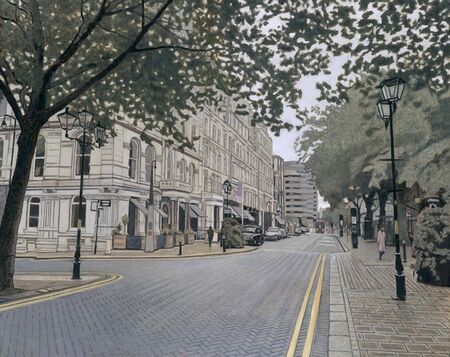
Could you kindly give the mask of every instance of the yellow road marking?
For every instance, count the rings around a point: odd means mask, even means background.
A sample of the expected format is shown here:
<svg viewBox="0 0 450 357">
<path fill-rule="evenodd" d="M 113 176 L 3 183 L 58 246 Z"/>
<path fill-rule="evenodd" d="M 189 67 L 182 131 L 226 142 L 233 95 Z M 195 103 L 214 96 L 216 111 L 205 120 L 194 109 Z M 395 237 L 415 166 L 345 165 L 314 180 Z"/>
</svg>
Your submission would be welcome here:
<svg viewBox="0 0 450 357">
<path fill-rule="evenodd" d="M 326 255 L 322 259 L 322 264 L 317 284 L 317 286 L 314 297 L 313 304 L 311 311 L 311 316 L 307 334 L 302 354 L 302 357 L 309 357 L 311 353 L 315 332 L 316 325 L 319 311 L 321 296 L 324 277 L 325 264 L 326 260 Z"/>
<path fill-rule="evenodd" d="M 114 275 L 107 279 L 86 284 L 66 289 L 59 291 L 51 292 L 36 296 L 25 298 L 7 303 L 0 304 L 0 312 L 2 312 L 28 305 L 49 301 L 62 297 L 70 295 L 81 292 L 87 291 L 101 286 L 106 285 L 118 280 L 122 279 L 122 275 Z"/>
<path fill-rule="evenodd" d="M 310 278 L 310 280 L 298 315 L 294 329 L 289 346 L 288 353 L 287 351 L 286 357 L 293 357 L 295 353 L 298 340 L 300 333 L 301 327 L 306 310 L 308 304 L 309 298 L 315 279 L 320 262 L 323 255 L 322 253 L 318 258 L 313 272 Z"/>
</svg>

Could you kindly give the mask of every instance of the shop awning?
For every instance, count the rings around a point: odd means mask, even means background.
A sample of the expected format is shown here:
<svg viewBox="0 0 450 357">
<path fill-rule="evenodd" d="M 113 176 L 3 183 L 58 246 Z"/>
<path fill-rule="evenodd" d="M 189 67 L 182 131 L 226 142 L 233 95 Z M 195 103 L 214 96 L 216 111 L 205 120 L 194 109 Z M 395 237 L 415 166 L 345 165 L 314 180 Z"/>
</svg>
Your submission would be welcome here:
<svg viewBox="0 0 450 357">
<path fill-rule="evenodd" d="M 235 209 L 234 207 L 230 206 L 229 207 L 231 211 L 231 214 L 235 216 L 235 217 L 239 217 L 240 218 L 241 216 Z"/>
<path fill-rule="evenodd" d="M 131 198 L 130 200 L 145 216 L 146 218 L 148 215 L 148 209 L 136 199 Z M 163 218 L 167 218 L 168 217 L 166 213 L 157 207 L 155 206 L 153 206 L 154 210 L 160 214 Z"/>
<path fill-rule="evenodd" d="M 281 218 L 277 216 L 275 218 L 277 222 L 281 225 L 285 225 L 285 220 L 284 220 Z"/>
<path fill-rule="evenodd" d="M 190 208 L 190 214 L 193 218 L 194 216 L 201 217 L 206 217 L 207 215 L 202 212 L 200 208 L 194 205 L 191 205 Z"/>
<path fill-rule="evenodd" d="M 244 210 L 244 219 L 246 219 L 252 222 L 256 221 L 255 220 L 253 216 L 246 210 Z"/>
</svg>

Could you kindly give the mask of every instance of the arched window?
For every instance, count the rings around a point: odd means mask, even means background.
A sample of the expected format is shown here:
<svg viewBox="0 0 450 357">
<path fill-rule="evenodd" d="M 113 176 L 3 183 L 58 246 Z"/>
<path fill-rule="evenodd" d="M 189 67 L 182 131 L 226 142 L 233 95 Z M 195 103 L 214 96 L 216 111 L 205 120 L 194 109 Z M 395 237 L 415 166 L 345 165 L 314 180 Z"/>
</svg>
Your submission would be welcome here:
<svg viewBox="0 0 450 357">
<path fill-rule="evenodd" d="M 227 162 L 227 158 L 225 155 L 224 160 L 224 173 L 227 174 L 228 174 L 228 167 Z"/>
<path fill-rule="evenodd" d="M 155 154 L 154 147 L 150 145 L 149 145 L 146 150 L 145 161 L 145 169 L 146 181 L 149 182 L 150 182 L 153 162 L 155 159 Z"/>
<path fill-rule="evenodd" d="M 208 190 L 208 173 L 205 169 L 204 174 L 204 176 L 203 191 L 207 192 Z"/>
<path fill-rule="evenodd" d="M 39 222 L 40 206 L 40 198 L 34 197 L 32 197 L 30 201 L 29 209 L 29 213 L 28 226 L 31 227 L 38 227 Z"/>
<path fill-rule="evenodd" d="M 172 164 L 173 166 L 172 159 L 172 155 L 170 151 L 169 151 L 167 155 L 166 171 L 167 179 L 170 179 L 172 176 Z"/>
<path fill-rule="evenodd" d="M 81 227 L 85 227 L 86 215 L 86 199 L 83 197 L 81 208 L 81 214 L 79 217 L 79 198 L 78 196 L 73 199 L 73 200 L 71 208 L 71 227 L 73 228 L 77 228 L 78 226 L 78 221 L 80 218 L 81 222 Z"/>
<path fill-rule="evenodd" d="M 133 139 L 130 143 L 129 154 L 129 177 L 133 179 L 136 179 L 138 170 L 138 156 L 139 158 L 138 146 L 137 142 Z"/>
<path fill-rule="evenodd" d="M 179 180 L 183 182 L 186 182 L 186 161 L 183 159 L 182 158 L 179 164 Z"/>
<path fill-rule="evenodd" d="M 4 151 L 4 143 L 3 139 L 0 138 L 0 178 L 2 175 L 3 157 Z"/>
<path fill-rule="evenodd" d="M 45 144 L 46 146 L 45 138 L 41 135 L 39 135 L 36 147 L 35 157 L 34 168 L 34 177 L 42 177 L 44 172 L 45 156 Z"/>
<path fill-rule="evenodd" d="M 90 171 L 91 148 L 89 144 L 87 144 L 85 145 L 84 156 L 84 166 L 83 175 L 89 175 Z M 82 144 L 81 146 L 79 142 L 76 142 L 75 160 L 76 164 L 76 169 L 75 174 L 77 175 L 81 175 L 81 170 L 82 148 Z M 79 140 L 83 140 L 83 136 L 79 136 Z"/>
<path fill-rule="evenodd" d="M 222 157 L 219 153 L 217 160 L 217 166 L 219 171 L 222 170 Z"/>
<path fill-rule="evenodd" d="M 192 162 L 189 166 L 189 183 L 190 183 L 192 188 L 196 187 L 195 186 L 195 167 L 193 163 Z"/>
<path fill-rule="evenodd" d="M 211 190 L 211 192 L 214 192 L 214 181 L 213 176 L 212 174 L 209 180 L 209 186 Z"/>
<path fill-rule="evenodd" d="M 216 168 L 217 163 L 216 162 L 216 154 L 214 150 L 212 152 L 212 159 L 211 166 L 212 168 Z"/>
<path fill-rule="evenodd" d="M 193 125 L 191 131 L 191 140 L 193 140 L 195 138 L 196 134 L 196 127 L 197 126 Z"/>
</svg>

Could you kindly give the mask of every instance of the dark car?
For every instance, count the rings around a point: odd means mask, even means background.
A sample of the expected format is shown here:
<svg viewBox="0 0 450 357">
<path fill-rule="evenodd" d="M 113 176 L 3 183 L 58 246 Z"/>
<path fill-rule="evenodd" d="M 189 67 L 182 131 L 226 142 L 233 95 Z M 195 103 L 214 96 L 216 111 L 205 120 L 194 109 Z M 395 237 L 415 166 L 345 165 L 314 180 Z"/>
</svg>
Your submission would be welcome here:
<svg viewBox="0 0 450 357">
<path fill-rule="evenodd" d="M 264 239 L 262 234 L 262 230 L 260 226 L 251 225 L 247 225 L 243 227 L 243 232 L 244 240 L 245 244 L 250 245 L 261 245 L 264 243 Z"/>
</svg>

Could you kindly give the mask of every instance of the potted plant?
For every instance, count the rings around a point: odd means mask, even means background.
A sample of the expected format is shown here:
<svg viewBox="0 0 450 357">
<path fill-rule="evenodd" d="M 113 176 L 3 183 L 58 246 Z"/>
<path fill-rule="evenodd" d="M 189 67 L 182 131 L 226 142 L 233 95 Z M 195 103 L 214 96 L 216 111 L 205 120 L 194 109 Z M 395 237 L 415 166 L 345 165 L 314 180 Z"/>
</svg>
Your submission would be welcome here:
<svg viewBox="0 0 450 357">
<path fill-rule="evenodd" d="M 170 235 L 170 231 L 168 227 L 166 226 L 164 227 L 163 227 L 160 233 L 157 237 L 157 245 L 156 249 L 166 248 L 167 237 Z"/>
<path fill-rule="evenodd" d="M 173 241 L 177 240 L 176 239 L 175 235 L 176 231 L 177 230 L 171 229 L 169 231 L 168 229 L 168 234 L 166 238 L 166 243 L 164 248 L 172 248 L 177 243 Z"/>
<path fill-rule="evenodd" d="M 126 237 L 125 235 L 121 233 L 122 229 L 122 226 L 119 222 L 117 226 L 117 227 L 113 229 L 112 233 L 113 239 L 113 249 L 126 249 Z"/>
<path fill-rule="evenodd" d="M 193 243 L 195 239 L 195 233 L 192 229 L 188 229 L 186 232 L 188 239 L 188 243 Z"/>
</svg>

